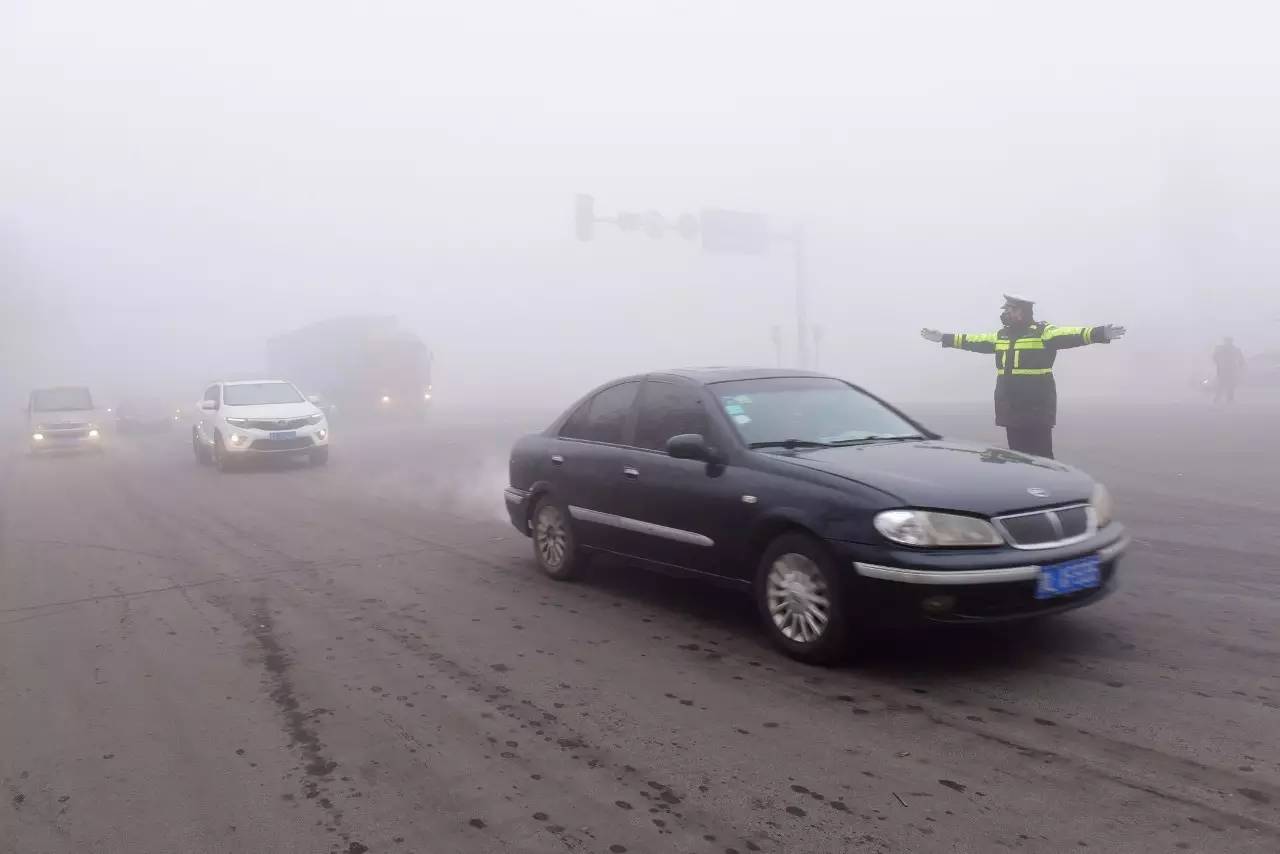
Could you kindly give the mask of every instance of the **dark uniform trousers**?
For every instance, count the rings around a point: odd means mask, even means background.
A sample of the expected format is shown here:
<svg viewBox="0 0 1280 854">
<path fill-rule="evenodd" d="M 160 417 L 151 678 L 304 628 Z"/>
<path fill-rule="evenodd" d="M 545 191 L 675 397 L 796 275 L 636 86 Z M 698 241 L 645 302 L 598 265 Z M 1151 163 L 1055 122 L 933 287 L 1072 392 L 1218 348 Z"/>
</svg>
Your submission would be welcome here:
<svg viewBox="0 0 1280 854">
<path fill-rule="evenodd" d="M 1007 442 L 1009 449 L 1020 452 L 1053 459 L 1052 425 L 1044 424 L 1034 425 L 1010 426 L 1006 427 Z"/>
<path fill-rule="evenodd" d="M 943 335 L 942 346 L 994 355 L 997 374 L 995 397 L 996 425 L 1006 428 L 1009 449 L 1042 457 L 1053 458 L 1052 430 L 1056 422 L 1057 395 L 1053 371 L 1058 351 L 1090 345 L 1109 343 L 1105 327 L 1060 327 L 1041 322 L 1019 328 L 1005 328 L 993 333 L 956 333 Z"/>
</svg>

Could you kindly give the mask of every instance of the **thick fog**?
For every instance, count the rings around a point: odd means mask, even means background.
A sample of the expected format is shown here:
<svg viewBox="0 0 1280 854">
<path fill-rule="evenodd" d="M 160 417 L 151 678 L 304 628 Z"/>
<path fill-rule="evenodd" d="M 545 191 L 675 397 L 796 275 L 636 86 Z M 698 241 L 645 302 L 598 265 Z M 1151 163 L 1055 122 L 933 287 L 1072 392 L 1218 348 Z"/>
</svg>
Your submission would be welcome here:
<svg viewBox="0 0 1280 854">
<path fill-rule="evenodd" d="M 785 361 L 795 363 L 794 265 L 786 243 L 764 256 L 713 255 L 672 233 L 658 240 L 601 223 L 589 244 L 574 239 L 573 194 L 594 194 L 599 213 L 656 210 L 673 217 L 709 206 L 760 212 L 808 227 L 810 318 L 822 328 L 819 365 L 901 400 L 987 398 L 992 380 L 985 358 L 941 351 L 917 337 L 922 325 L 973 332 L 996 327 L 1002 290 L 1036 296 L 1040 318 L 1063 324 L 1126 323 L 1125 342 L 1071 354 L 1058 369 L 1063 396 L 1178 392 L 1210 367 L 1209 350 L 1228 333 L 1249 353 L 1280 347 L 1280 293 L 1275 235 L 1280 222 L 1280 62 L 1273 46 L 1280 16 L 1268 2 L 738 2 L 429 2 L 12 0 L 0 6 L 0 343 L 5 407 L 33 384 L 86 382 L 115 393 L 142 386 L 195 399 L 204 381 L 262 370 L 265 338 L 312 321 L 352 313 L 395 314 L 433 349 L 440 400 L 518 405 L 569 398 L 613 374 L 684 364 L 775 363 L 773 326 L 781 326 Z"/>
</svg>

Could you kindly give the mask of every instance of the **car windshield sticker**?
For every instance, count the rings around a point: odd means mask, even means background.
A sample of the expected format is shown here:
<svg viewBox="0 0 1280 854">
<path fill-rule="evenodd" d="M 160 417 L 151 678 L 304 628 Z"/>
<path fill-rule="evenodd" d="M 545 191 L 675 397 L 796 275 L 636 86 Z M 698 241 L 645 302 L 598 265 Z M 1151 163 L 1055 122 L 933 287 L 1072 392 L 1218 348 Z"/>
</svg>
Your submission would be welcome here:
<svg viewBox="0 0 1280 854">
<path fill-rule="evenodd" d="M 751 423 L 751 418 L 745 414 L 737 414 L 733 416 L 733 420 L 738 424 L 743 425 Z"/>
<path fill-rule="evenodd" d="M 726 412 L 731 415 L 737 415 L 746 414 L 744 409 L 740 404 L 730 403 L 725 405 Z"/>
</svg>

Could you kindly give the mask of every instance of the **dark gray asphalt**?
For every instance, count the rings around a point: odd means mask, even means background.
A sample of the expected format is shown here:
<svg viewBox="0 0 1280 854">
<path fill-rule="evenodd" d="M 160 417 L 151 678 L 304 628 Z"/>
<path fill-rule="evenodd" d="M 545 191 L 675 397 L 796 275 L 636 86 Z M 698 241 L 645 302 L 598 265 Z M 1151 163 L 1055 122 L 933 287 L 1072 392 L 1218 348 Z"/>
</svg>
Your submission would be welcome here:
<svg viewBox="0 0 1280 854">
<path fill-rule="evenodd" d="M 535 572 L 527 542 L 501 519 L 506 443 L 523 425 L 507 419 L 444 417 L 427 431 L 344 432 L 340 426 L 329 468 L 281 467 L 224 475 L 195 465 L 180 436 L 117 441 L 102 458 L 3 459 L 0 478 L 0 852 L 693 852 L 988 851 L 1269 852 L 1280 850 L 1280 464 L 1276 407 L 1243 407 L 1231 416 L 1197 405 L 1144 409 L 1080 403 L 1059 433 L 1061 453 L 1110 483 L 1136 539 L 1120 592 L 1098 606 L 1033 626 L 895 635 L 845 669 L 809 669 L 773 654 L 752 625 L 750 604 L 709 589 L 598 564 L 580 585 L 555 584 Z M 923 414 L 950 433 L 991 434 L 985 406 Z"/>
</svg>

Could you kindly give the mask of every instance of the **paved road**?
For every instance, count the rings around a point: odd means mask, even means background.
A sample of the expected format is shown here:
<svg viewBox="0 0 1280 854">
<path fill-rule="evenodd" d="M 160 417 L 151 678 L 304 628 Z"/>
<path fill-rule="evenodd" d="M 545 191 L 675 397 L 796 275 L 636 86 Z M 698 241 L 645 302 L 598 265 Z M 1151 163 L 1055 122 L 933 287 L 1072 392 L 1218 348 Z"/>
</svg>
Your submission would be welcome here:
<svg viewBox="0 0 1280 854">
<path fill-rule="evenodd" d="M 1062 428 L 1062 452 L 1111 482 L 1137 540 L 1120 592 L 1096 607 L 1030 627 L 925 632 L 886 638 L 859 663 L 836 671 L 803 667 L 771 653 L 752 624 L 750 604 L 707 589 L 599 563 L 581 585 L 555 584 L 535 572 L 526 542 L 501 519 L 506 441 L 522 426 L 511 420 L 446 418 L 429 430 L 340 436 L 329 468 L 282 467 L 225 475 L 195 465 L 180 437 L 119 441 L 103 458 L 4 459 L 0 478 L 0 852 L 728 852 L 1280 851 L 1280 495 L 1272 409 L 1226 415 L 1201 406 L 1116 412 L 1082 405 Z M 950 432 L 990 433 L 984 406 L 925 414 Z"/>
</svg>

